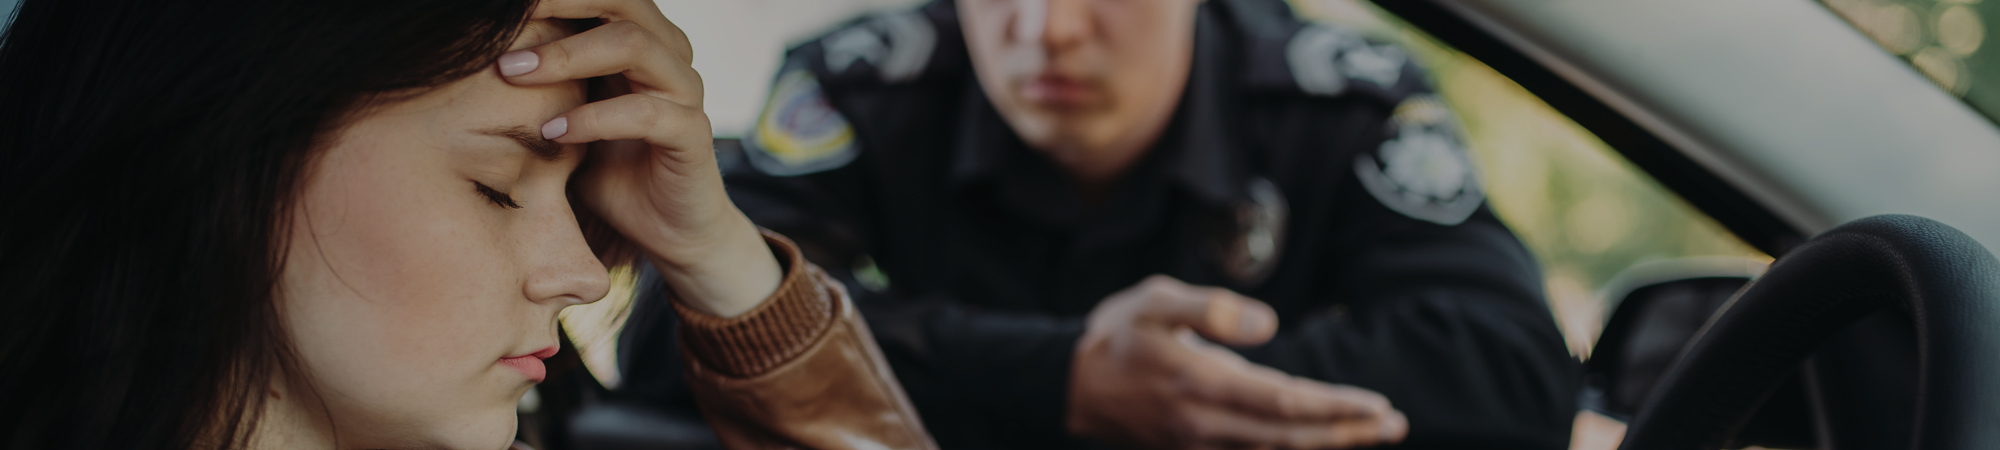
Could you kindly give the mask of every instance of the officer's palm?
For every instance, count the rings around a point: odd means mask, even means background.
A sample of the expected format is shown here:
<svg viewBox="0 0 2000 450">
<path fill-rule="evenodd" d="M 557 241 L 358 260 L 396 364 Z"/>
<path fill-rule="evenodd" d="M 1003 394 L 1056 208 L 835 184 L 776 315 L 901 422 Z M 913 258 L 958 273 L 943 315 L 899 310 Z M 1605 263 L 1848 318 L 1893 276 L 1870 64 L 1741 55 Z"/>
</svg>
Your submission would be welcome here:
<svg viewBox="0 0 2000 450">
<path fill-rule="evenodd" d="M 1254 345 L 1269 340 L 1275 330 L 1275 315 L 1263 304 L 1218 288 L 1192 286 L 1158 275 L 1108 298 L 1092 312 L 1085 335 L 1079 342 L 1072 369 L 1068 428 L 1073 434 L 1124 446 L 1147 448 L 1275 447 L 1282 448 L 1352 448 L 1400 441 L 1408 429 L 1406 419 L 1379 394 L 1354 387 L 1333 385 L 1294 377 L 1247 361 L 1209 339 L 1237 345 Z"/>
</svg>

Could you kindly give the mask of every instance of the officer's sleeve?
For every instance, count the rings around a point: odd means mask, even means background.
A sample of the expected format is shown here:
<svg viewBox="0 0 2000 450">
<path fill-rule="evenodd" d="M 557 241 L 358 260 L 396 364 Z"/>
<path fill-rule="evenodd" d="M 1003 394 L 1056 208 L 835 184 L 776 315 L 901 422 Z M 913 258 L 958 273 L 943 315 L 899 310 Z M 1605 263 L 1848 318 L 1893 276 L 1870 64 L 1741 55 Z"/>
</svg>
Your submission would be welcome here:
<svg viewBox="0 0 2000 450">
<path fill-rule="evenodd" d="M 1298 375 L 1377 390 L 1411 420 L 1407 448 L 1567 448 L 1582 366 L 1571 357 L 1543 297 L 1540 272 L 1532 255 L 1484 204 L 1485 199 L 1448 109 L 1434 96 L 1420 92 L 1401 102 L 1377 136 L 1361 138 L 1359 143 L 1375 149 L 1318 168 L 1340 178 L 1331 202 L 1314 206 L 1340 213 L 1329 229 L 1308 231 L 1329 237 L 1308 257 L 1326 260 L 1325 298 L 1314 299 L 1321 307 L 1305 318 L 1287 318 L 1285 327 L 1270 345 L 1245 352 L 1250 360 Z"/>
<path fill-rule="evenodd" d="M 1474 445 L 1479 448 L 1566 448 L 1581 368 L 1569 355 L 1536 286 L 1532 259 L 1490 213 L 1481 209 L 1464 223 L 1448 227 L 1377 214 L 1356 220 L 1381 222 L 1348 230 L 1351 245 L 1341 251 L 1351 252 L 1344 269 L 1329 275 L 1331 284 L 1346 286 L 1333 295 L 1347 306 L 1330 308 L 1294 322 L 1270 345 L 1252 352 L 1249 359 L 1296 375 L 1365 387 L 1383 393 L 1411 419 L 1410 447 L 1420 448 Z"/>
</svg>

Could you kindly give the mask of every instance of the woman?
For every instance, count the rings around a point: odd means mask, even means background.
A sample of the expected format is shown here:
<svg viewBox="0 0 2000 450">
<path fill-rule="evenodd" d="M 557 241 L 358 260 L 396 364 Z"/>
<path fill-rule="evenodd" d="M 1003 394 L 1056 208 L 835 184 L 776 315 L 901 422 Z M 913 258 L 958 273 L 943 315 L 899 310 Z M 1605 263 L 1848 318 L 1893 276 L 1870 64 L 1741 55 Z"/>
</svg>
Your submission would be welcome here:
<svg viewBox="0 0 2000 450">
<path fill-rule="evenodd" d="M 694 385 L 717 433 L 731 446 L 933 447 L 841 291 L 781 237 L 757 231 L 721 190 L 687 38 L 647 0 L 354 0 L 293 2 L 260 0 L 29 0 L 0 44 L 0 190 L 18 198 L 0 225 L 0 287 L 7 310 L 0 324 L 0 448 L 506 448 L 512 442 L 516 399 L 547 375 L 541 361 L 557 351 L 556 312 L 606 295 L 606 266 L 646 257 L 668 277 L 688 324 L 683 339 Z"/>
</svg>

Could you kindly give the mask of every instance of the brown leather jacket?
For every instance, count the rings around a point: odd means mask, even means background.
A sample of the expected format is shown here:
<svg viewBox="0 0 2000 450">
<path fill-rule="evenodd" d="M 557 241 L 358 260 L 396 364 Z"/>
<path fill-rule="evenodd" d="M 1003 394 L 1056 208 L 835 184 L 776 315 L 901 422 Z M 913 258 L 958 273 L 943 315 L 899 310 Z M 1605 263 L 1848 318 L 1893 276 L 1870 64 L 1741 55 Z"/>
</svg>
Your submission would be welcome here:
<svg viewBox="0 0 2000 450">
<path fill-rule="evenodd" d="M 842 285 L 804 259 L 795 243 L 766 230 L 763 235 L 787 272 L 771 299 L 741 316 L 726 319 L 697 312 L 676 301 L 674 305 L 683 321 L 680 338 L 688 369 L 687 380 L 712 428 L 727 447 L 736 450 L 794 448 L 825 449 L 936 449 L 936 445 L 927 433 Z"/>
</svg>

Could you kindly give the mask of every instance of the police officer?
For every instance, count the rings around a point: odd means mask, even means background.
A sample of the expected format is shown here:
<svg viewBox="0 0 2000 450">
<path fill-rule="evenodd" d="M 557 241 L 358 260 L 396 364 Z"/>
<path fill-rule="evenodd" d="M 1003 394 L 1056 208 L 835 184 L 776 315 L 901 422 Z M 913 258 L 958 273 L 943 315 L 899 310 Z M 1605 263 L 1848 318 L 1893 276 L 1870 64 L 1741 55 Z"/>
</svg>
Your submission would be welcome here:
<svg viewBox="0 0 2000 450">
<path fill-rule="evenodd" d="M 1579 374 L 1544 303 L 1534 259 L 1488 209 L 1453 115 L 1405 51 L 1334 26 L 1301 21 L 1279 0 L 937 0 L 915 9 L 864 17 L 791 51 L 744 151 L 724 160 L 731 196 L 754 221 L 797 239 L 811 259 L 847 281 L 892 366 L 939 443 L 946 448 L 1073 446 L 1086 441 L 1141 447 L 1346 447 L 1398 442 L 1410 448 L 1566 448 Z M 628 373 L 627 382 L 671 379 L 667 377 Z"/>
</svg>

